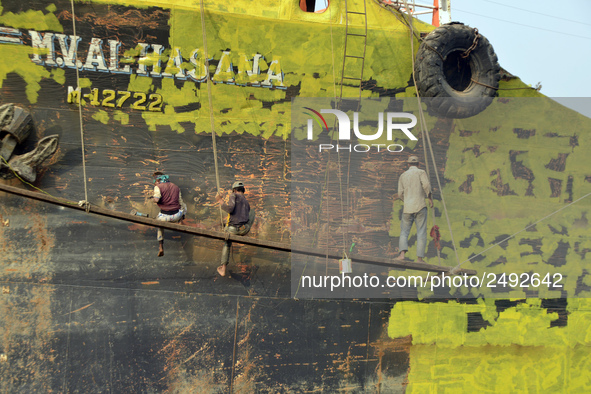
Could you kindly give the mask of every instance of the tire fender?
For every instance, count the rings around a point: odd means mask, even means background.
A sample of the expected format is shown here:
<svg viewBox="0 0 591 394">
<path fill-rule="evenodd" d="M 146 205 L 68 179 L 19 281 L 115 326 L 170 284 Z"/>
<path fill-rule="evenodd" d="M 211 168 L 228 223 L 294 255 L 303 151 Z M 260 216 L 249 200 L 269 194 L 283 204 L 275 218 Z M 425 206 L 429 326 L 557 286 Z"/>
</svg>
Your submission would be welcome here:
<svg viewBox="0 0 591 394">
<path fill-rule="evenodd" d="M 473 116 L 481 112 L 490 104 L 497 93 L 500 77 L 500 68 L 497 57 L 492 46 L 486 38 L 479 34 L 477 30 L 456 21 L 437 28 L 427 35 L 422 42 L 417 53 L 414 70 L 419 95 L 424 98 L 431 98 L 426 100 L 429 114 L 442 117 L 455 118 L 465 118 Z"/>
</svg>

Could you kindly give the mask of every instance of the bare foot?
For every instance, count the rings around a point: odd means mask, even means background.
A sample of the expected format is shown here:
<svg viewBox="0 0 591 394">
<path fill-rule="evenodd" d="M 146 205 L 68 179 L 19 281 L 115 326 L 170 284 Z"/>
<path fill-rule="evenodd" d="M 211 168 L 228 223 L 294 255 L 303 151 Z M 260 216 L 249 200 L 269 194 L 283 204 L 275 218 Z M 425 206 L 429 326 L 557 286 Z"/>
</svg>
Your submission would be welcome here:
<svg viewBox="0 0 591 394">
<path fill-rule="evenodd" d="M 218 274 L 223 277 L 227 276 L 226 275 L 226 265 L 222 264 L 217 269 Z"/>
<path fill-rule="evenodd" d="M 160 249 L 158 253 L 158 257 L 160 257 L 164 255 L 164 250 L 162 249 Z"/>
<path fill-rule="evenodd" d="M 423 258 L 419 257 L 417 258 L 417 262 L 422 263 L 426 263 Z"/>
<path fill-rule="evenodd" d="M 405 260 L 405 253 L 403 252 L 401 252 L 398 257 L 395 258 L 395 260 Z"/>
</svg>

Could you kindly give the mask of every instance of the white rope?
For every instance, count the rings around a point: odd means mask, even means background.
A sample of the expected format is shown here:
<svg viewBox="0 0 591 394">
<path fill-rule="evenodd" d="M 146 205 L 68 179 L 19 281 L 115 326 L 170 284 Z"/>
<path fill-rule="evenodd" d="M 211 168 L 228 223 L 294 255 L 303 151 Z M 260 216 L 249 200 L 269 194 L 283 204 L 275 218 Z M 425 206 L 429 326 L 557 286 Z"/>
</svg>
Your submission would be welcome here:
<svg viewBox="0 0 591 394">
<path fill-rule="evenodd" d="M 339 102 L 336 84 L 336 77 L 335 54 L 333 35 L 333 30 L 332 7 L 329 7 L 330 17 L 331 54 L 332 56 L 333 78 L 333 86 L 335 103 L 338 105 Z M 328 206 L 328 190 L 329 174 L 328 174 L 330 162 L 330 150 L 328 156 L 327 170 L 325 171 L 324 190 L 326 190 L 326 206 L 327 212 L 329 211 Z M 323 188 L 321 188 L 320 204 L 318 218 L 316 228 L 312 242 L 313 247 L 317 239 L 317 235 L 320 225 L 320 216 L 323 204 L 322 203 L 323 199 L 322 192 Z M 298 282 L 298 286 L 294 295 L 294 299 L 296 299 L 300 289 L 303 276 L 309 262 L 309 259 L 307 259 L 302 273 Z M 329 231 L 327 231 L 327 245 L 325 261 L 326 263 L 326 273 L 328 268 L 328 235 Z M 329 229 L 329 221 L 327 221 L 327 229 Z M 341 197 L 341 206 L 342 204 L 342 195 Z M 346 0 L 345 1 L 345 8 L 346 6 Z M 335 125 L 336 127 L 336 120 Z"/>
<path fill-rule="evenodd" d="M 429 148 L 437 181 L 442 203 L 443 205 L 449 232 L 457 262 L 460 263 L 459 257 L 453 236 L 451 225 L 440 180 L 437 170 L 437 166 L 429 134 L 429 132 L 426 127 L 426 120 L 422 109 L 421 100 L 416 81 L 414 69 L 415 68 L 414 53 L 414 38 L 413 19 L 408 9 L 408 5 L 406 0 L 404 2 L 409 19 L 409 23 L 411 43 L 411 49 L 412 71 L 413 81 L 417 96 L 418 108 L 420 116 L 422 131 L 426 138 Z"/>
<path fill-rule="evenodd" d="M 80 89 L 80 94 L 78 98 L 79 119 L 80 127 L 81 144 L 82 158 L 83 171 L 84 187 L 84 192 L 85 198 L 82 202 L 89 205 L 88 198 L 87 178 L 85 161 L 85 154 L 84 131 L 83 125 L 82 104 L 82 96 L 80 84 L 80 80 L 77 55 L 75 52 L 74 57 L 74 61 L 76 73 L 77 88 Z M 72 17 L 73 31 L 73 35 L 77 37 L 76 28 L 76 21 L 74 6 L 74 0 L 71 0 Z"/>
<path fill-rule="evenodd" d="M 201 18 L 204 53 L 206 77 L 208 98 L 209 106 L 210 124 L 214 157 L 214 162 L 216 181 L 217 193 L 219 194 L 221 189 L 220 184 L 218 167 L 217 150 L 213 110 L 211 82 L 209 72 L 209 66 L 207 46 L 204 5 L 203 0 L 201 0 L 200 3 Z M 220 221 L 222 228 L 224 227 L 222 210 L 220 203 L 219 207 L 220 217 Z"/>
</svg>

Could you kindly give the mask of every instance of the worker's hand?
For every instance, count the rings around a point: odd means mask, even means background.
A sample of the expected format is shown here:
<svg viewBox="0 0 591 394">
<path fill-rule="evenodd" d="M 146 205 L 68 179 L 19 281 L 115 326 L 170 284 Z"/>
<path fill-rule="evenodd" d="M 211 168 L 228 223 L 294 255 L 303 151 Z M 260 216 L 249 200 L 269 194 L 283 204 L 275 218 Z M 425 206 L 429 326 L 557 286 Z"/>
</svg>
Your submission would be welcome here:
<svg viewBox="0 0 591 394">
<path fill-rule="evenodd" d="M 434 204 L 433 206 L 433 200 L 431 199 L 429 199 L 429 207 L 432 208 L 433 208 Z"/>
<path fill-rule="evenodd" d="M 223 201 L 223 194 L 220 192 L 216 194 L 215 198 L 216 202 L 221 203 L 219 202 Z"/>
</svg>

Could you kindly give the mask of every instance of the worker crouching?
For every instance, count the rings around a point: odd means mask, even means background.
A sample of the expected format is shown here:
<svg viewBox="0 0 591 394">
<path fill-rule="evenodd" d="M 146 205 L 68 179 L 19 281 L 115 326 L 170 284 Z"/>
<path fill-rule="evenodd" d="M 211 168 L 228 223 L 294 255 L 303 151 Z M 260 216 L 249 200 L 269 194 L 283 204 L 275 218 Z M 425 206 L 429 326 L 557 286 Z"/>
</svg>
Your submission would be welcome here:
<svg viewBox="0 0 591 394">
<path fill-rule="evenodd" d="M 242 236 L 247 234 L 250 230 L 254 219 L 253 211 L 251 212 L 250 206 L 244 194 L 245 188 L 243 182 L 235 182 L 232 186 L 232 192 L 229 196 L 226 204 L 221 194 L 216 195 L 216 202 L 220 203 L 223 210 L 229 214 L 227 225 L 225 226 L 224 231 L 230 234 L 238 235 Z M 230 254 L 232 243 L 230 240 L 226 240 L 223 247 L 221 258 L 221 265 L 216 269 L 221 276 L 226 276 L 226 268 L 229 263 Z"/>
<path fill-rule="evenodd" d="M 161 172 L 158 171 L 153 174 L 155 185 L 153 199 L 160 209 L 160 212 L 155 219 L 162 221 L 176 223 L 181 222 L 187 212 L 187 208 L 182 199 L 180 188 L 169 180 L 169 176 Z M 159 242 L 159 249 L 158 256 L 163 256 L 164 252 L 163 243 L 164 241 L 162 228 L 158 228 L 157 239 Z"/>
</svg>

